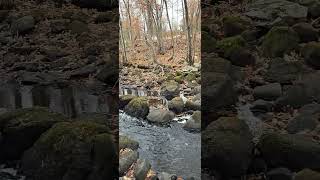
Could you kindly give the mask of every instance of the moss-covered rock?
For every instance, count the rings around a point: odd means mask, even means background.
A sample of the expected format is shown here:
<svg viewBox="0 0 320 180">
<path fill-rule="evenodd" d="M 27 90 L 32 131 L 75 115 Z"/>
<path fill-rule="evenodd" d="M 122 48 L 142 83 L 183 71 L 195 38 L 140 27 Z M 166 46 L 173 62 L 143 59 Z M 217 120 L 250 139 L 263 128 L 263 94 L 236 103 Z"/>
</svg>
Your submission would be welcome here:
<svg viewBox="0 0 320 180">
<path fill-rule="evenodd" d="M 170 110 L 176 113 L 181 113 L 183 111 L 184 107 L 184 103 L 182 99 L 183 98 L 177 97 L 173 98 L 168 104 L 168 106 L 169 110 Z"/>
<path fill-rule="evenodd" d="M 223 23 L 223 27 L 224 35 L 228 37 L 238 35 L 240 34 L 249 27 L 249 22 L 238 16 L 227 16 L 222 19 Z"/>
<path fill-rule="evenodd" d="M 306 63 L 307 64 L 315 69 L 320 69 L 320 43 L 316 42 L 311 42 L 307 44 L 301 49 L 301 54 L 302 54 Z"/>
<path fill-rule="evenodd" d="M 161 92 L 160 92 L 162 96 L 163 96 L 167 99 L 169 100 L 173 99 L 173 98 L 178 96 L 180 92 L 180 87 L 178 83 L 172 80 L 171 81 L 167 81 L 162 84 L 161 88 Z"/>
<path fill-rule="evenodd" d="M 207 32 L 206 31 L 202 31 L 201 34 L 201 48 L 202 52 L 207 52 L 209 53 L 214 51 L 216 46 L 217 40 L 213 37 Z"/>
<path fill-rule="evenodd" d="M 137 97 L 133 99 L 126 105 L 124 110 L 128 115 L 139 118 L 144 118 L 148 115 L 149 111 L 149 106 L 147 98 L 143 97 Z"/>
<path fill-rule="evenodd" d="M 295 176 L 294 180 L 319 180 L 320 178 L 320 173 L 309 169 L 303 169 L 302 171 L 298 172 Z"/>
<path fill-rule="evenodd" d="M 222 39 L 223 40 L 218 41 L 216 46 L 217 50 L 223 54 L 225 58 L 226 57 L 229 58 L 232 54 L 235 51 L 243 47 L 245 47 L 246 43 L 244 39 L 239 35 L 238 36 L 234 36 Z"/>
<path fill-rule="evenodd" d="M 292 28 L 283 26 L 281 27 L 273 27 L 266 35 L 262 43 L 262 50 L 265 56 L 272 57 L 282 57 L 284 54 L 289 52 L 297 48 L 300 40 L 298 35 Z"/>
<path fill-rule="evenodd" d="M 271 167 L 287 167 L 296 170 L 301 170 L 305 168 L 316 169 L 320 169 L 320 145 L 312 140 L 301 135 L 296 135 L 273 133 L 265 133 L 260 139 L 258 146 L 261 152 L 263 157 L 267 163 Z"/>
<path fill-rule="evenodd" d="M 40 136 L 44 132 L 57 122 L 66 121 L 66 117 L 62 115 L 55 113 L 50 112 L 48 109 L 39 107 L 31 108 L 15 110 L 11 112 L 3 113 L 5 114 L 0 115 L 0 131 L 2 135 L 2 140 L 0 144 L 0 161 L 7 160 L 13 160 L 20 159 L 22 153 L 33 145 L 33 144 Z"/>
<path fill-rule="evenodd" d="M 210 123 L 207 127 L 202 133 L 202 149 L 203 155 L 202 157 L 203 167 L 208 167 L 217 171 L 222 174 L 225 179 L 228 177 L 239 176 L 245 174 L 248 168 L 251 161 L 251 154 L 253 149 L 252 136 L 246 123 L 245 122 L 234 117 L 222 117 L 217 120 Z"/>
<path fill-rule="evenodd" d="M 80 120 L 81 121 L 69 122 L 62 122 L 56 124 L 39 138 L 33 146 L 33 147 L 24 153 L 22 160 L 22 170 L 24 174 L 33 179 L 38 180 L 46 179 L 51 180 L 63 179 L 66 180 L 78 179 L 89 180 L 100 180 L 118 177 L 117 168 L 118 159 L 116 146 L 113 141 L 112 137 L 109 133 L 109 129 L 104 125 L 88 121 Z"/>
<path fill-rule="evenodd" d="M 119 98 L 119 109 L 123 109 L 131 100 L 135 98 L 135 96 L 131 95 L 121 95 Z"/>
<path fill-rule="evenodd" d="M 124 136 L 120 135 L 119 138 L 119 149 L 123 149 L 128 148 L 133 150 L 137 150 L 139 146 L 139 143 L 136 141 L 126 136 Z"/>
</svg>

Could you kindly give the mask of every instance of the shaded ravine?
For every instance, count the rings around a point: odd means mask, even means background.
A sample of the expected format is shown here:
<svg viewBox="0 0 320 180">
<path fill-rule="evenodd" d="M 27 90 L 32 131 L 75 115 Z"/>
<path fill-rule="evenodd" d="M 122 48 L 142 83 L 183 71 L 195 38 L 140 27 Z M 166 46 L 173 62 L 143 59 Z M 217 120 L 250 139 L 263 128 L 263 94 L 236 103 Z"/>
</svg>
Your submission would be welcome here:
<svg viewBox="0 0 320 180">
<path fill-rule="evenodd" d="M 165 172 L 184 177 L 193 177 L 200 180 L 201 174 L 201 133 L 194 133 L 184 130 L 183 126 L 186 119 L 190 118 L 190 116 L 182 116 L 175 118 L 173 122 L 165 126 L 160 126 L 148 123 L 146 120 L 137 119 L 126 114 L 121 111 L 119 117 L 119 131 L 120 135 L 125 135 L 139 142 L 139 149 L 138 149 L 140 158 L 146 159 L 151 163 L 152 169 L 158 172 Z M 151 92 L 141 88 L 120 87 L 120 95 L 126 95 L 128 94 L 136 96 L 155 96 L 163 100 L 161 103 L 166 104 L 167 100 L 161 97 L 158 92 Z"/>
</svg>

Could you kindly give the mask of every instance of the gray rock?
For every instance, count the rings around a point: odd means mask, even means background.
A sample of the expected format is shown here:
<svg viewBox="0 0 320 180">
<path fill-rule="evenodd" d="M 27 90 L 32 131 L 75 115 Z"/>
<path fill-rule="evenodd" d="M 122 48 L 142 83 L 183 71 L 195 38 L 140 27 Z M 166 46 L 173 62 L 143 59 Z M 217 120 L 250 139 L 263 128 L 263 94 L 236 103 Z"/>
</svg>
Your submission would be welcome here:
<svg viewBox="0 0 320 180">
<path fill-rule="evenodd" d="M 118 67 L 112 66 L 105 66 L 97 73 L 96 78 L 101 81 L 107 84 L 116 85 L 114 84 L 118 81 L 119 75 L 119 71 Z"/>
<path fill-rule="evenodd" d="M 274 100 L 276 99 L 282 95 L 282 88 L 280 84 L 278 83 L 270 83 L 272 84 L 262 85 L 264 86 L 259 86 L 255 88 L 254 87 L 253 94 L 256 99 L 272 100 Z"/>
<path fill-rule="evenodd" d="M 169 100 L 168 106 L 169 110 L 170 110 L 176 113 L 181 113 L 183 111 L 184 107 L 184 103 L 182 99 L 183 98 L 177 97 L 173 98 L 170 102 Z"/>
<path fill-rule="evenodd" d="M 201 128 L 201 112 L 199 111 L 195 111 L 192 115 L 190 119 L 188 120 L 187 121 L 185 125 L 184 126 L 185 129 L 192 130 L 200 130 Z"/>
<path fill-rule="evenodd" d="M 259 100 L 254 101 L 252 105 L 252 107 L 250 107 L 251 111 L 255 113 L 257 112 L 259 113 L 263 113 L 270 112 L 272 110 L 273 104 L 272 102 L 263 100 L 261 99 L 257 99 Z"/>
<path fill-rule="evenodd" d="M 129 169 L 132 164 L 137 161 L 137 160 L 139 156 L 138 152 L 136 151 L 131 151 L 133 150 L 129 151 L 128 151 L 122 154 L 119 158 L 119 172 L 120 176 L 123 176 Z"/>
<path fill-rule="evenodd" d="M 289 169 L 285 168 L 275 168 L 277 169 L 273 169 L 267 173 L 267 176 L 268 180 L 292 180 L 293 176 L 293 174 Z"/>
<path fill-rule="evenodd" d="M 300 42 L 304 43 L 312 41 L 317 41 L 319 37 L 318 32 L 318 30 L 314 28 L 311 24 L 302 22 L 302 23 L 295 24 L 292 28 L 293 28 L 293 30 L 297 32 L 300 38 Z"/>
<path fill-rule="evenodd" d="M 120 135 L 119 138 L 119 149 L 123 149 L 128 148 L 133 150 L 137 150 L 139 146 L 139 143 L 136 141 L 126 136 Z"/>
<path fill-rule="evenodd" d="M 318 42 L 311 42 L 307 44 L 301 49 L 301 54 L 302 54 L 306 63 L 307 64 L 313 68 L 319 70 L 320 68 L 320 43 Z"/>
<path fill-rule="evenodd" d="M 134 117 L 141 118 L 146 118 L 149 113 L 149 107 L 148 100 L 144 97 L 137 97 L 133 99 L 125 106 L 124 111 L 125 112 L 129 115 Z"/>
<path fill-rule="evenodd" d="M 151 166 L 151 165 L 147 160 L 143 159 L 138 159 L 134 172 L 134 177 L 138 180 L 145 180 L 146 177 L 149 170 L 150 170 Z"/>
<path fill-rule="evenodd" d="M 81 21 L 76 20 L 72 21 L 68 26 L 68 29 L 71 30 L 72 33 L 79 35 L 85 32 L 88 32 L 89 30 L 88 24 L 85 23 Z"/>
<path fill-rule="evenodd" d="M 167 99 L 170 100 L 174 98 L 175 97 L 179 96 L 180 92 L 180 87 L 178 83 L 172 80 L 171 81 L 167 81 L 163 83 L 161 87 L 161 92 L 159 93 Z"/>
<path fill-rule="evenodd" d="M 166 123 L 170 121 L 174 118 L 174 113 L 170 111 L 162 109 L 154 109 L 150 111 L 147 117 L 147 118 L 150 122 L 157 123 Z"/>
<path fill-rule="evenodd" d="M 11 24 L 11 29 L 13 32 L 14 33 L 22 33 L 22 34 L 27 32 L 33 29 L 35 25 L 35 21 L 33 17 L 31 16 L 25 16 L 15 21 Z"/>
</svg>

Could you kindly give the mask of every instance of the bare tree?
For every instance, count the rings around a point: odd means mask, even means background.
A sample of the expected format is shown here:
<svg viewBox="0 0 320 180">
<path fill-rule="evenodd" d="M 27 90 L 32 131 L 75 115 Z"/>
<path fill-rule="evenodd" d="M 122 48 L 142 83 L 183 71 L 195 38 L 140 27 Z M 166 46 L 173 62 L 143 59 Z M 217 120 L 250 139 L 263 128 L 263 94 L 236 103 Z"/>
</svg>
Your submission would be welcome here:
<svg viewBox="0 0 320 180">
<path fill-rule="evenodd" d="M 172 54 L 171 59 L 175 58 L 174 57 L 174 41 L 173 32 L 170 20 L 169 15 L 168 9 L 167 0 L 163 0 L 166 8 L 167 17 L 170 30 L 171 36 L 171 42 Z"/>
<path fill-rule="evenodd" d="M 188 47 L 187 54 L 187 62 L 189 65 L 193 65 L 194 64 L 194 60 L 192 54 L 192 47 L 191 32 L 189 20 L 189 18 L 188 5 L 186 0 L 184 0 L 184 6 L 185 16 L 185 20 L 187 31 L 187 49 Z"/>
</svg>

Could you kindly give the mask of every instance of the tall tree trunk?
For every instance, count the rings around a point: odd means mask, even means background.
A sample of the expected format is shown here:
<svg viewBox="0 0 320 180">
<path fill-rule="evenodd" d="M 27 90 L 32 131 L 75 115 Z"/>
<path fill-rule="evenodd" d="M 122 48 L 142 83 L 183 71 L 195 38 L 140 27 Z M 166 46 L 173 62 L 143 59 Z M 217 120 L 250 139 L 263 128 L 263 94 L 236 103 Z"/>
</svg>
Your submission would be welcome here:
<svg viewBox="0 0 320 180">
<path fill-rule="evenodd" d="M 171 34 L 171 39 L 172 53 L 171 59 L 175 58 L 174 57 L 174 40 L 172 28 L 169 15 L 167 3 L 167 0 L 164 0 L 164 2 L 166 9 L 168 22 Z"/>
<path fill-rule="evenodd" d="M 126 51 L 126 47 L 124 38 L 123 34 L 122 23 L 120 20 L 119 24 L 120 28 L 119 28 L 120 30 L 121 42 L 123 50 L 123 54 L 122 58 L 123 64 L 127 64 L 128 62 Z"/>
<path fill-rule="evenodd" d="M 129 40 L 132 48 L 133 43 L 134 45 L 133 41 L 133 39 L 132 36 L 133 38 L 132 28 L 133 30 L 131 17 L 130 6 L 130 0 L 126 1 L 127 0 L 123 0 L 124 6 L 125 4 L 126 13 L 128 17 L 129 23 L 129 28 L 128 32 L 129 36 Z"/>
<path fill-rule="evenodd" d="M 189 65 L 193 65 L 194 61 L 192 55 L 192 48 L 190 27 L 189 18 L 188 5 L 186 0 L 184 0 L 184 5 L 185 15 L 185 19 L 187 30 L 187 44 L 188 48 L 187 55 L 187 61 Z"/>
</svg>

